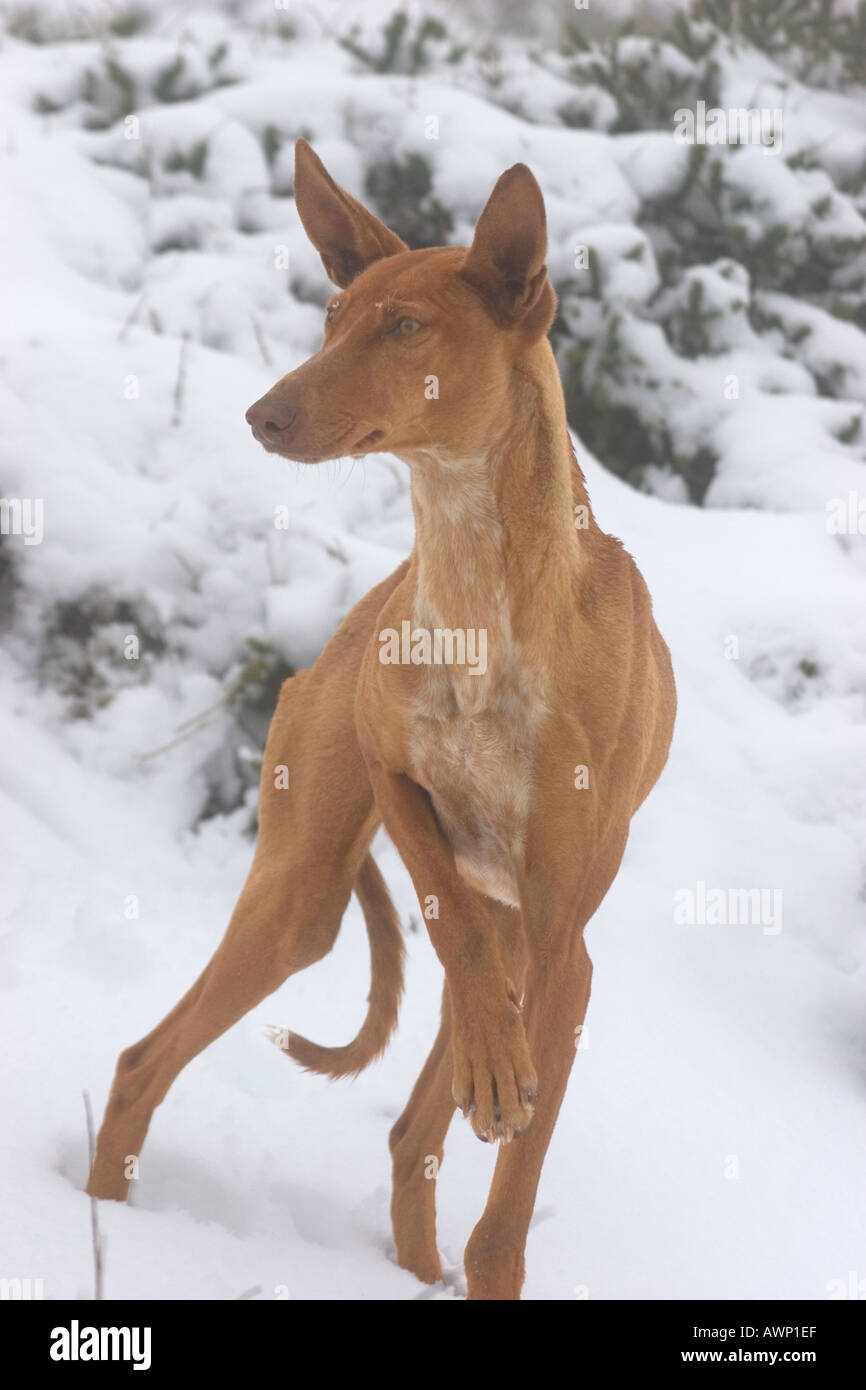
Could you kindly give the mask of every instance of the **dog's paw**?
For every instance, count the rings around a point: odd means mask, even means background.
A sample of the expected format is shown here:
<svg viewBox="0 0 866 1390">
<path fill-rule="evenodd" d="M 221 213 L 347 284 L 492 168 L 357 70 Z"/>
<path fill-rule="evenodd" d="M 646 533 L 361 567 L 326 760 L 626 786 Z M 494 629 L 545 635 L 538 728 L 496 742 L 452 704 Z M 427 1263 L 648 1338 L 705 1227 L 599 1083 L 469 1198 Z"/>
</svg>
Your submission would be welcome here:
<svg viewBox="0 0 866 1390">
<path fill-rule="evenodd" d="M 531 1121 L 537 1096 L 537 1081 L 518 1008 L 511 1002 L 503 1001 L 503 1007 L 495 1013 L 455 1021 L 454 1037 L 452 1042 L 454 1064 L 452 1093 L 456 1104 L 470 1121 L 474 1134 L 484 1142 L 508 1142 L 523 1133 Z"/>
</svg>

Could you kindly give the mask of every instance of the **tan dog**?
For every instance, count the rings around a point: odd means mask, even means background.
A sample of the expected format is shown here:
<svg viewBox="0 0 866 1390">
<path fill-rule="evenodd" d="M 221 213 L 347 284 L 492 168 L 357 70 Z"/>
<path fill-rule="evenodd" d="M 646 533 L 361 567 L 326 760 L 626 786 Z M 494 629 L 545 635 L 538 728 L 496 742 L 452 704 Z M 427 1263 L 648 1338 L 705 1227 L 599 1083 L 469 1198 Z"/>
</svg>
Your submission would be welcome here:
<svg viewBox="0 0 866 1390">
<path fill-rule="evenodd" d="M 617 874 L 633 814 L 657 780 L 667 758 L 676 707 L 669 652 L 655 625 L 647 588 L 631 557 L 595 523 L 569 439 L 561 385 L 547 336 L 556 304 L 545 268 L 546 236 L 543 200 L 531 172 L 519 163 L 501 176 L 480 218 L 472 247 L 412 250 L 332 181 L 306 141 L 297 142 L 295 194 L 300 219 L 340 292 L 329 304 L 324 345 L 313 358 L 277 383 L 246 415 L 267 450 L 311 464 L 383 448 L 410 466 L 417 541 L 411 557 L 353 608 L 314 665 L 284 684 L 266 745 L 260 796 L 260 831 L 253 866 L 223 941 L 198 981 L 157 1029 L 120 1056 L 88 1188 L 96 1197 L 126 1197 L 125 1158 L 141 1150 L 153 1110 L 185 1064 L 285 980 L 330 951 L 353 888 L 363 907 L 371 946 L 372 982 L 368 1014 L 359 1036 L 344 1048 L 324 1048 L 290 1033 L 278 1038 L 286 1052 L 308 1068 L 334 1076 L 358 1072 L 383 1050 L 394 1025 L 402 986 L 402 944 L 395 911 L 368 847 L 383 823 L 412 877 L 445 979 L 440 1031 L 406 1108 L 390 1134 L 394 1176 L 392 1218 L 399 1263 L 426 1282 L 441 1279 L 429 1156 L 441 1157 L 455 1103 L 481 1139 L 501 1142 L 489 1201 L 465 1251 L 469 1298 L 518 1299 L 524 1275 L 524 1248 L 542 1165 L 564 1094 L 589 996 L 591 968 L 582 933 Z M 287 790 L 274 773 L 283 763 L 291 770 Z"/>
</svg>

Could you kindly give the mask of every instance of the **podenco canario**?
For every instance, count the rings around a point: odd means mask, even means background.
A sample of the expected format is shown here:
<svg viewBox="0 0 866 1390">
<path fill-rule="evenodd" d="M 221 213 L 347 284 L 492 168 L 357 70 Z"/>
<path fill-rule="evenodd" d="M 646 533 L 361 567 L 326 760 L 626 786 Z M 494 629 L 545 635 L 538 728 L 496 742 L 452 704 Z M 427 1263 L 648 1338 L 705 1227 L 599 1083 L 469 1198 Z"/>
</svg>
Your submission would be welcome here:
<svg viewBox="0 0 866 1390">
<path fill-rule="evenodd" d="M 383 824 L 412 876 L 431 941 L 446 974 L 440 1030 L 406 1108 L 389 1135 L 393 1162 L 392 1221 L 399 1263 L 428 1283 L 441 1279 L 430 1158 L 439 1163 L 455 1104 L 481 1140 L 501 1142 L 489 1199 L 465 1251 L 469 1298 L 517 1299 L 524 1279 L 524 1248 L 543 1162 L 562 1101 L 590 992 L 591 967 L 583 932 L 617 874 L 632 818 L 665 765 L 676 709 L 670 654 L 654 623 L 648 590 L 632 558 L 596 524 L 569 437 L 560 380 L 547 336 L 556 304 L 545 266 L 546 234 L 543 199 L 530 169 L 518 163 L 501 176 L 478 222 L 472 246 L 412 250 L 334 182 L 303 139 L 296 148 L 295 200 L 301 220 L 339 292 L 329 303 L 323 347 L 252 406 L 246 417 L 266 450 L 308 464 L 385 449 L 410 467 L 417 539 L 411 557 L 351 610 L 314 665 L 284 683 L 267 742 L 261 783 L 259 839 L 249 876 L 222 943 L 196 983 L 158 1027 L 120 1056 L 87 1191 L 99 1197 L 125 1198 L 127 1156 L 140 1154 L 152 1113 L 184 1065 L 283 982 L 330 951 L 353 889 L 365 911 L 373 980 L 367 1018 L 353 1043 L 329 1049 L 287 1032 L 275 1036 L 285 1051 L 306 1067 L 335 1077 L 358 1072 L 383 1050 L 395 1023 L 402 986 L 402 943 L 395 911 L 369 850 L 374 833 Z"/>
</svg>

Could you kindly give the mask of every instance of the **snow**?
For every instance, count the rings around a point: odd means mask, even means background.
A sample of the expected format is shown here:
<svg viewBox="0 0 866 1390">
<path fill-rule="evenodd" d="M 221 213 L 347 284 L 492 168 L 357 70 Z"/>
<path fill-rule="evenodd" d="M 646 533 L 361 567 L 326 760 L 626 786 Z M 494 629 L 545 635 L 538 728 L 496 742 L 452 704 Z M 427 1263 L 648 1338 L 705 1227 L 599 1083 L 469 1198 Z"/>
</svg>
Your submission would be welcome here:
<svg viewBox="0 0 866 1390">
<path fill-rule="evenodd" d="M 556 124 L 557 93 L 537 65 L 538 109 L 510 112 L 463 64 L 430 77 L 366 73 L 332 40 L 343 6 L 307 5 L 294 42 L 203 11 L 182 19 L 201 96 L 140 109 L 142 141 L 126 140 L 120 124 L 84 131 L 74 82 L 55 116 L 32 111 L 34 93 L 59 94 L 71 66 L 96 62 L 99 43 L 7 44 L 0 52 L 5 205 L 0 248 L 3 496 L 44 498 L 44 544 L 3 536 L 18 581 L 0 676 L 0 833 L 4 849 L 0 982 L 6 1133 L 0 1144 L 0 1274 L 43 1278 L 47 1298 L 92 1296 L 82 1090 L 100 1119 L 117 1055 L 169 1010 L 214 952 L 251 861 L 251 793 L 230 813 L 199 819 L 232 728 L 223 700 L 249 639 L 269 642 L 293 667 L 310 662 L 350 606 L 399 563 L 413 543 L 407 469 L 388 455 L 306 469 L 262 454 L 243 421 L 247 405 L 318 346 L 326 281 L 291 203 L 287 143 L 269 169 L 261 135 L 273 123 L 289 142 L 306 126 L 334 175 L 361 196 L 367 154 L 424 150 L 434 165 L 434 189 L 465 236 L 499 172 L 519 158 L 533 166 L 547 198 L 553 271 L 571 274 L 576 244 L 597 244 L 606 293 L 625 306 L 649 305 L 657 287 L 654 250 L 636 220 L 642 200 L 674 190 L 685 153 L 662 133 L 610 135 Z M 636 818 L 621 873 L 587 932 L 596 971 L 586 1033 L 544 1171 L 527 1252 L 526 1298 L 820 1297 L 861 1263 L 866 1228 L 863 993 L 866 860 L 866 538 L 829 533 L 826 501 L 863 489 L 863 445 L 844 441 L 865 385 L 858 329 L 789 294 L 765 294 L 767 311 L 813 329 L 784 357 L 781 338 L 747 332 L 732 305 L 749 287 L 720 263 L 697 271 L 726 312 L 711 353 L 683 361 L 651 320 L 629 319 L 625 340 L 682 375 L 683 394 L 658 400 L 694 443 L 713 438 L 720 460 L 704 509 L 686 505 L 672 474 L 653 497 L 622 484 L 574 437 L 597 517 L 637 558 L 673 656 L 681 706 L 669 767 Z M 101 1204 L 109 1298 L 233 1299 L 253 1287 L 270 1299 L 458 1299 L 462 1247 L 481 1212 L 495 1156 L 455 1117 L 438 1186 L 439 1238 L 450 1279 L 429 1291 L 392 1261 L 387 1138 L 436 1032 L 441 979 L 405 868 L 381 834 L 375 851 L 407 928 L 408 978 L 398 1032 L 385 1058 L 350 1085 L 304 1075 L 264 1040 L 265 1024 L 285 1024 L 324 1043 L 347 1041 L 363 1019 L 369 964 L 361 914 L 353 901 L 332 954 L 282 987 L 186 1069 L 155 1116 L 130 1205 Z M 144 653 L 145 680 L 115 652 L 129 624 L 115 617 L 97 654 L 110 688 L 86 718 L 71 719 L 47 636 L 55 605 L 97 591 L 129 601 L 164 645 Z M 698 885 L 781 890 L 782 927 L 676 924 L 675 894 Z M 739 151 L 743 176 L 795 221 L 826 185 L 754 150 Z M 178 49 L 170 7 L 149 1 L 164 30 L 115 41 L 131 71 L 151 84 Z M 202 57 L 225 34 L 239 82 L 220 86 Z M 798 89 L 836 132 L 856 102 Z M 842 360 L 845 396 L 816 397 L 811 370 Z M 205 178 L 164 163 L 212 134 Z M 534 92 L 516 55 L 508 79 L 530 109 Z M 839 206 L 830 227 L 850 231 L 858 214 Z M 424 142 L 427 113 L 440 115 L 441 139 Z M 722 395 L 729 372 L 742 383 L 737 401 Z"/>
</svg>

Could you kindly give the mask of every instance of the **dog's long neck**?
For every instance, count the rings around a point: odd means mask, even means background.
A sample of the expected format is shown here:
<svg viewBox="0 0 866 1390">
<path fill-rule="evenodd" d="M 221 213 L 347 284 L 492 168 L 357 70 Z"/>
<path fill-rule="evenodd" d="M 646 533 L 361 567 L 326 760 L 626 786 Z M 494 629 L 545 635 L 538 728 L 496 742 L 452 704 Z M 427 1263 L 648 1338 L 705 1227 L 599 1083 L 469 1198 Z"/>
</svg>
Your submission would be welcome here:
<svg viewBox="0 0 866 1390">
<path fill-rule="evenodd" d="M 420 624 L 463 628 L 494 627 L 506 618 L 514 637 L 531 646 L 549 639 L 562 606 L 571 602 L 573 580 L 589 555 L 581 542 L 590 532 L 575 527 L 575 505 L 585 506 L 590 529 L 597 531 L 568 436 L 562 391 L 552 351 L 545 339 L 516 364 L 509 394 L 510 414 L 500 422 L 485 454 L 463 460 L 432 454 L 413 469 L 412 494 L 415 517 L 418 584 L 415 621 Z"/>
</svg>

